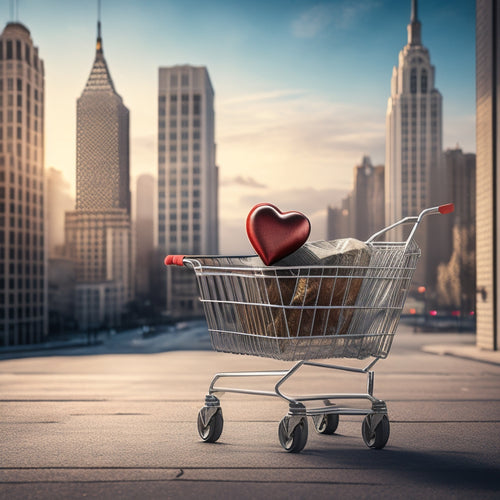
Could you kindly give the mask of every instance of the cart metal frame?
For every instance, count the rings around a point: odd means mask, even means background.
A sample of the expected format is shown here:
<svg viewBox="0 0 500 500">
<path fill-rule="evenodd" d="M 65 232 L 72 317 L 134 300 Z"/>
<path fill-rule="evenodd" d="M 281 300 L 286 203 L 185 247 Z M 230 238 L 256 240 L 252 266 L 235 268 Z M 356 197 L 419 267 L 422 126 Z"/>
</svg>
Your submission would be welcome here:
<svg viewBox="0 0 500 500">
<path fill-rule="evenodd" d="M 198 433 L 205 442 L 216 442 L 222 433 L 223 421 L 220 397 L 225 393 L 236 393 L 248 395 L 278 397 L 288 402 L 289 410 L 279 424 L 278 435 L 282 447 L 288 452 L 300 452 L 306 444 L 308 431 L 307 417 L 311 417 L 316 431 L 321 434 L 333 434 L 337 427 L 340 415 L 363 415 L 362 436 L 365 443 L 369 448 L 380 449 L 386 445 L 390 432 L 386 402 L 374 397 L 374 364 L 388 355 L 420 251 L 414 241 L 414 236 L 419 225 L 426 215 L 451 213 L 455 207 L 451 204 L 425 209 L 419 216 L 405 218 L 381 230 L 369 238 L 366 243 L 374 247 L 380 244 L 375 241 L 390 230 L 405 224 L 414 224 L 405 242 L 383 242 L 382 247 L 402 249 L 404 255 L 411 253 L 416 256 L 404 276 L 406 289 L 399 293 L 397 303 L 387 302 L 379 309 L 392 314 L 388 327 L 384 322 L 370 335 L 377 338 L 377 343 L 367 349 L 352 352 L 346 357 L 364 359 L 369 356 L 374 358 L 363 368 L 318 362 L 306 358 L 298 360 L 290 369 L 280 370 L 229 372 L 217 373 L 211 381 L 205 403 L 198 413 Z M 366 375 L 366 393 L 338 393 L 289 396 L 282 389 L 283 384 L 291 379 L 304 365 L 321 369 L 346 371 Z M 198 280 L 201 298 L 204 305 L 214 348 L 221 351 L 238 352 L 238 348 L 246 349 L 239 353 L 281 358 L 275 354 L 267 356 L 267 344 L 259 345 L 260 339 L 255 339 L 257 346 L 248 351 L 248 337 L 242 337 L 244 332 L 222 331 L 218 317 L 219 309 L 212 310 L 213 304 L 221 301 L 208 297 L 211 286 Z M 222 379 L 240 379 L 250 377 L 278 377 L 273 390 L 258 390 L 219 385 Z M 373 312 L 376 307 L 363 305 L 366 299 L 360 297 L 354 306 L 339 305 L 320 306 L 317 301 L 311 306 L 301 306 L 305 310 L 331 309 L 341 307 L 346 310 L 359 310 L 361 315 L 371 313 L 375 319 L 379 311 Z M 198 278 L 207 268 L 195 257 L 168 256 L 165 262 L 188 266 L 194 270 Z M 330 335 L 324 332 L 320 335 L 313 335 L 310 339 L 341 339 L 344 343 L 351 340 L 358 343 L 365 333 L 341 335 Z M 368 400 L 372 408 L 336 406 L 333 400 Z M 224 306 L 261 305 L 238 301 L 232 296 L 224 299 Z M 219 340 L 221 335 L 234 337 L 230 348 Z M 244 272 L 244 268 L 232 267 L 230 278 Z M 287 307 L 297 310 L 297 306 L 274 306 L 267 303 L 266 307 L 281 307 L 285 317 Z M 227 280 L 221 284 L 213 282 L 218 286 L 233 288 L 235 284 Z M 330 357 L 344 357 L 345 351 L 333 352 Z M 307 407 L 307 403 L 320 401 L 324 406 Z M 368 279 L 363 273 L 355 273 L 349 277 Z M 214 266 L 208 266 L 209 272 L 216 276 L 218 272 Z M 389 277 L 394 281 L 403 279 L 398 275 Z M 312 279 L 318 278 L 313 270 Z M 371 277 L 374 282 L 378 279 L 376 275 Z M 368 288 L 367 295 L 374 292 Z M 300 270 L 305 268 L 298 267 L 292 269 Z M 259 268 L 251 271 L 259 273 Z M 388 269 L 382 266 L 376 269 Z M 229 293 L 238 293 L 232 289 Z M 319 357 L 317 353 L 310 356 Z M 321 273 L 321 279 L 326 279 Z M 390 279 L 384 274 L 384 279 Z"/>
</svg>

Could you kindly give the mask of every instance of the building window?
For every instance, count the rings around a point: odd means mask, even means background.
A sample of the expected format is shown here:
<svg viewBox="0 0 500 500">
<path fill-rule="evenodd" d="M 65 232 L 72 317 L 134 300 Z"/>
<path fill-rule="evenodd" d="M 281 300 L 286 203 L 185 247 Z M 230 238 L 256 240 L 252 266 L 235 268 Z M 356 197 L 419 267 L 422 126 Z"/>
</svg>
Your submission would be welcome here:
<svg viewBox="0 0 500 500">
<path fill-rule="evenodd" d="M 421 78 L 421 92 L 423 93 L 427 93 L 427 72 L 424 68 L 422 71 Z"/>
<path fill-rule="evenodd" d="M 411 70 L 410 77 L 410 92 L 413 94 L 417 92 L 417 70 L 416 68 L 412 68 Z"/>
</svg>

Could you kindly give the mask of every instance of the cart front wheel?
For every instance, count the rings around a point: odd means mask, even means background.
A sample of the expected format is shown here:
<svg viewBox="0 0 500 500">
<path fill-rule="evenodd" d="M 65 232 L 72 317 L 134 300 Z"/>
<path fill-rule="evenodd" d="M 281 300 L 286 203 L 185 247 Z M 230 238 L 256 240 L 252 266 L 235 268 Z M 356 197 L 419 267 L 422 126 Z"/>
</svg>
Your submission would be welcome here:
<svg viewBox="0 0 500 500">
<path fill-rule="evenodd" d="M 313 416 L 313 421 L 316 432 L 320 434 L 330 435 L 334 434 L 338 426 L 339 422 L 339 414 L 325 414 L 321 415 Z"/>
<path fill-rule="evenodd" d="M 389 419 L 385 414 L 380 418 L 380 415 L 374 414 L 370 414 L 365 417 L 362 424 L 362 434 L 365 444 L 369 447 L 375 449 L 382 449 L 386 444 L 389 438 L 390 430 Z M 377 424 L 375 419 L 379 419 L 381 420 Z"/>
<path fill-rule="evenodd" d="M 212 416 L 208 422 L 204 425 L 202 414 L 203 409 L 199 411 L 197 423 L 198 431 L 200 436 L 203 441 L 211 443 L 216 442 L 219 438 L 222 432 L 223 428 L 223 419 L 222 412 L 221 408 L 218 408 L 216 413 Z"/>
<path fill-rule="evenodd" d="M 307 418 L 302 416 L 293 429 L 289 428 L 295 423 L 291 419 L 295 417 L 285 416 L 281 421 L 279 425 L 278 434 L 281 446 L 287 451 L 293 453 L 299 453 L 304 447 L 307 441 L 308 431 Z"/>
</svg>

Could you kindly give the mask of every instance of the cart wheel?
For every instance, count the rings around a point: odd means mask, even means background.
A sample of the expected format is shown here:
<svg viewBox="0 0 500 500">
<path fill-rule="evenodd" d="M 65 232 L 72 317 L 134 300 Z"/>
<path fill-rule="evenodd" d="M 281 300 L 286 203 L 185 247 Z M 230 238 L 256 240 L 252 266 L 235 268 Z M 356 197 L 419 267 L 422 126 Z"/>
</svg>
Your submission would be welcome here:
<svg viewBox="0 0 500 500">
<path fill-rule="evenodd" d="M 362 424 L 362 436 L 365 443 L 368 447 L 375 449 L 382 449 L 386 444 L 389 438 L 390 432 L 389 418 L 384 414 L 376 427 L 372 431 L 372 422 L 376 415 L 377 414 L 370 414 L 365 417 Z"/>
<path fill-rule="evenodd" d="M 221 408 L 218 408 L 217 412 L 213 415 L 205 426 L 203 425 L 203 421 L 201 413 L 201 409 L 198 415 L 197 425 L 199 434 L 203 441 L 211 443 L 216 442 L 219 438 L 222 432 L 223 428 L 223 419 L 222 412 Z"/>
<path fill-rule="evenodd" d="M 290 416 L 285 416 L 281 421 L 279 425 L 278 434 L 281 446 L 287 451 L 293 453 L 299 453 L 304 447 L 307 441 L 308 431 L 307 418 L 302 416 L 290 434 L 288 431 L 289 427 Z"/>
<path fill-rule="evenodd" d="M 330 435 L 334 434 L 338 426 L 339 422 L 339 414 L 325 414 L 321 415 L 313 416 L 313 421 L 316 432 L 320 434 Z"/>
</svg>

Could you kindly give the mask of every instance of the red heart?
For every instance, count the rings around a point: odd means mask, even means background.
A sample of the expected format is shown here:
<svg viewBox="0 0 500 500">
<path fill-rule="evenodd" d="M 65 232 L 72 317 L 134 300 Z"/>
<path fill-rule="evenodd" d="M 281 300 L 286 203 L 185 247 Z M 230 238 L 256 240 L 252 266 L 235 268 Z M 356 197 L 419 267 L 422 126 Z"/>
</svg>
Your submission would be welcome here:
<svg viewBox="0 0 500 500">
<path fill-rule="evenodd" d="M 266 265 L 270 265 L 292 253 L 301 247 L 306 241 L 309 236 L 311 227 L 310 223 L 306 216 L 300 212 L 292 211 L 283 213 L 276 206 L 266 203 L 262 203 L 253 207 L 247 217 L 246 224 L 247 235 L 254 249 Z"/>
</svg>

